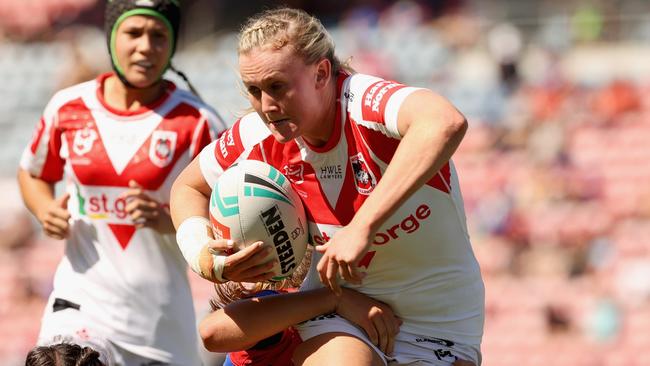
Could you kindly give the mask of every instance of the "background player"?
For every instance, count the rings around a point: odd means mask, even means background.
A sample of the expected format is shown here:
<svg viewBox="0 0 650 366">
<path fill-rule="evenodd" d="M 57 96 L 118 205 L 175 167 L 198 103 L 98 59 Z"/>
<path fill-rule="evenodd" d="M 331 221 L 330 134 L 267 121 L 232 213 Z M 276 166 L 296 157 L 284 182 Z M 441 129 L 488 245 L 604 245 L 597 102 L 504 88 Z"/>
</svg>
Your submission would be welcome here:
<svg viewBox="0 0 650 366">
<path fill-rule="evenodd" d="M 248 22 L 240 33 L 239 54 L 240 73 L 255 112 L 242 118 L 216 142 L 204 150 L 179 177 L 172 191 L 172 217 L 178 226 L 179 241 L 188 261 L 208 242 L 204 235 L 210 189 L 224 169 L 241 159 L 262 159 L 285 173 L 304 200 L 313 242 L 326 245 L 317 248 L 324 254 L 303 285 L 307 289 L 320 286 L 318 275 L 327 286 L 340 293 L 336 277 L 340 273 L 347 285 L 388 304 L 404 322 L 396 339 L 394 357 L 388 357 L 373 346 L 364 334 L 344 319 L 335 317 L 311 321 L 299 326 L 303 342 L 294 355 L 299 364 L 382 364 L 386 362 L 449 365 L 459 357 L 480 364 L 480 347 L 484 314 L 484 289 L 478 265 L 468 239 L 462 200 L 454 167 L 450 159 L 468 127 L 465 119 L 447 100 L 429 90 L 418 89 L 366 75 L 345 73 L 335 55 L 331 38 L 318 20 L 296 9 L 279 9 L 262 13 Z M 214 274 L 217 279 L 237 281 L 268 278 L 269 264 L 259 262 L 253 248 L 237 258 L 215 258 Z M 365 277 L 359 273 L 358 267 L 365 267 Z"/>
<path fill-rule="evenodd" d="M 43 317 L 39 342 L 48 343 L 54 336 L 65 335 L 79 339 L 106 338 L 118 365 L 170 364 L 181 365 L 199 365 L 195 317 L 184 261 L 175 242 L 168 207 L 169 189 L 178 172 L 213 138 L 212 127 L 223 129 L 224 125 L 212 110 L 196 97 L 162 78 L 174 53 L 179 30 L 180 12 L 177 1 L 169 0 L 144 1 L 114 0 L 106 4 L 106 36 L 114 72 L 58 92 L 48 104 L 30 145 L 24 152 L 18 177 L 25 204 L 40 222 L 46 235 L 58 239 L 66 239 L 65 255 L 58 267 L 52 292 Z M 66 177 L 65 194 L 54 198 L 54 184 Z"/>
</svg>

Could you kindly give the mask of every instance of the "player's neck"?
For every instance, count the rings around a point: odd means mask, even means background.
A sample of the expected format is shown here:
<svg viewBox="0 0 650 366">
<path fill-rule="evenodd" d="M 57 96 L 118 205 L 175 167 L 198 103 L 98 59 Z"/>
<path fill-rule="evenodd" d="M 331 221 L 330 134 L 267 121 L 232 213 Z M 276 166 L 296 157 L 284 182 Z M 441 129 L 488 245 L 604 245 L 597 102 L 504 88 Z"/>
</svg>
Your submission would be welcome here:
<svg viewBox="0 0 650 366">
<path fill-rule="evenodd" d="M 163 95 L 164 91 L 164 84 L 161 80 L 150 87 L 144 88 L 130 88 L 125 85 L 114 75 L 106 79 L 103 90 L 104 95 L 104 99 L 108 105 L 118 110 L 131 111 L 138 110 L 143 106 L 151 104 Z"/>
</svg>

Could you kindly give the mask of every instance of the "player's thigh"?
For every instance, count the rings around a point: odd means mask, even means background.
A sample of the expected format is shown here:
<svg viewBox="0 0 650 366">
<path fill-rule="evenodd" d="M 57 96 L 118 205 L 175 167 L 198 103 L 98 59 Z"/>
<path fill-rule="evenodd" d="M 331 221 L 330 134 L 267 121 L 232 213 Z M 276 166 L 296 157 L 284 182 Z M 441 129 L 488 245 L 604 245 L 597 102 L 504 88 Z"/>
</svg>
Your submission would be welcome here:
<svg viewBox="0 0 650 366">
<path fill-rule="evenodd" d="M 384 366 L 385 362 L 376 352 L 363 341 L 358 338 L 345 333 L 326 333 L 309 339 L 305 341 L 298 347 L 294 353 L 293 360 L 295 365 L 312 366 L 331 365 Z"/>
</svg>

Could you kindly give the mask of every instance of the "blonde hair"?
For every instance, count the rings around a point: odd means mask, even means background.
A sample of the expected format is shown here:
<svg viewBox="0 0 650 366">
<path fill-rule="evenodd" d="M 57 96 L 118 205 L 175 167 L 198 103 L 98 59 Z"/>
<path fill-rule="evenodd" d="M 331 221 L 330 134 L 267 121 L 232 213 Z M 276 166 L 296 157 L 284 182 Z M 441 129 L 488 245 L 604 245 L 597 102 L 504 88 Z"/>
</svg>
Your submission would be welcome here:
<svg viewBox="0 0 650 366">
<path fill-rule="evenodd" d="M 293 288 L 296 289 L 301 285 L 309 269 L 312 255 L 312 247 L 308 246 L 303 260 L 292 274 L 291 276 L 280 281 L 270 282 L 259 282 L 254 284 L 254 288 L 247 288 L 242 283 L 230 281 L 220 284 L 214 284 L 216 295 L 209 301 L 213 311 L 222 308 L 235 301 L 253 295 L 258 292 L 265 290 L 284 290 Z"/>
<path fill-rule="evenodd" d="M 318 19 L 299 9 L 287 8 L 278 8 L 264 11 L 250 18 L 241 29 L 239 36 L 238 54 L 244 54 L 255 48 L 269 45 L 275 49 L 279 49 L 287 45 L 293 47 L 294 51 L 303 58 L 306 65 L 311 65 L 325 58 L 329 60 L 332 66 L 332 74 L 336 75 L 341 69 L 349 73 L 355 73 L 347 62 L 343 63 L 335 56 L 335 48 L 334 43 L 329 33 Z"/>
</svg>

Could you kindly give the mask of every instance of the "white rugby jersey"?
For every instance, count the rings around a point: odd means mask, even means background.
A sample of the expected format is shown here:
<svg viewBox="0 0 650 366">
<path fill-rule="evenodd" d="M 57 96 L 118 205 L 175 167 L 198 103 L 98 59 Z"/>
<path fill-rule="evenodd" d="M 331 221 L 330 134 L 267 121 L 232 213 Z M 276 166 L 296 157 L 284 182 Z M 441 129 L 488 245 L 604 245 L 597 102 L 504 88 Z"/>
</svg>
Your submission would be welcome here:
<svg viewBox="0 0 650 366">
<path fill-rule="evenodd" d="M 212 130 L 222 131 L 226 127 L 216 113 L 188 92 L 177 89 L 168 81 L 165 94 L 155 102 L 136 111 L 121 111 L 111 107 L 103 100 L 103 84 L 111 74 L 105 74 L 95 79 L 58 92 L 48 104 L 30 144 L 23 153 L 21 167 L 34 176 L 49 182 L 56 182 L 65 177 L 65 187 L 70 196 L 68 209 L 72 217 L 70 235 L 66 243 L 65 255 L 55 274 L 52 298 L 61 298 L 80 305 L 80 309 L 92 323 L 91 327 L 112 341 L 136 354 L 176 364 L 189 365 L 201 364 L 197 357 L 195 315 L 186 270 L 186 264 L 172 234 L 164 235 L 150 228 L 137 229 L 125 211 L 127 202 L 118 196 L 126 191 L 130 180 L 134 180 L 143 187 L 147 195 L 168 206 L 171 185 L 182 169 L 214 138 Z M 48 317 L 53 309 L 49 308 L 45 312 L 41 336 L 56 335 L 60 329 L 48 329 Z"/>
<path fill-rule="evenodd" d="M 225 168 L 242 159 L 255 159 L 265 161 L 283 172 L 303 199 L 309 222 L 310 238 L 314 244 L 323 244 L 350 221 L 381 178 L 401 139 L 397 126 L 397 114 L 405 98 L 418 89 L 366 75 L 356 74 L 351 76 L 340 75 L 337 82 L 339 107 L 337 111 L 335 129 L 329 142 L 323 147 L 313 147 L 299 137 L 285 144 L 277 142 L 259 116 L 253 112 L 239 120 L 217 140 L 200 153 L 200 168 L 207 182 L 212 187 Z M 368 272 L 361 286 L 347 285 L 390 305 L 404 321 L 402 328 L 415 334 L 429 335 L 467 344 L 479 344 L 482 336 L 484 313 L 484 288 L 479 268 L 469 241 L 462 198 L 454 166 L 451 160 L 392 215 L 376 234 L 371 249 L 360 263 L 361 270 Z M 321 287 L 315 268 L 321 255 L 314 253 L 312 268 L 303 288 Z"/>
</svg>

